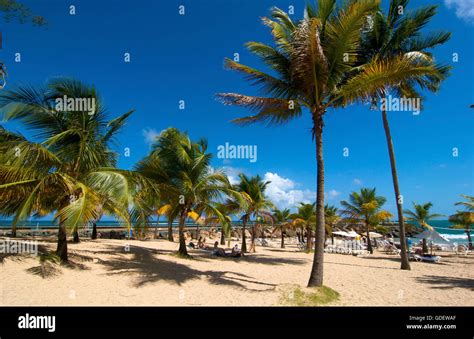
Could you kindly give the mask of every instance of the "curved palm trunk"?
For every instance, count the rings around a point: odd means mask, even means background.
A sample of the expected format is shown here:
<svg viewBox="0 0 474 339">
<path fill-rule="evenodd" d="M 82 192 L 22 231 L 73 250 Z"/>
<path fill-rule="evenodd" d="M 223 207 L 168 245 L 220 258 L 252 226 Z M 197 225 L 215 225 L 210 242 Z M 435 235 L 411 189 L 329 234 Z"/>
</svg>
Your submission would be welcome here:
<svg viewBox="0 0 474 339">
<path fill-rule="evenodd" d="M 18 237 L 17 236 L 17 229 L 16 225 L 14 226 L 13 226 L 11 231 L 12 233 L 11 237 L 14 238 Z"/>
<path fill-rule="evenodd" d="M 173 220 L 171 219 L 172 220 L 168 220 L 168 241 L 174 242 L 173 232 L 172 223 L 173 225 Z"/>
<path fill-rule="evenodd" d="M 67 231 L 65 226 L 64 223 L 60 222 L 59 226 L 57 248 L 56 253 L 62 262 L 67 262 L 68 260 L 67 238 Z"/>
<path fill-rule="evenodd" d="M 95 220 L 93 223 L 93 226 L 91 238 L 93 240 L 97 239 L 97 223 Z"/>
<path fill-rule="evenodd" d="M 314 134 L 316 143 L 317 178 L 316 211 L 316 232 L 315 237 L 316 237 L 314 257 L 310 278 L 308 283 L 308 287 L 323 286 L 324 247 L 325 220 L 324 207 L 324 171 L 323 148 L 323 142 L 322 138 L 323 134 L 323 122 L 321 114 L 317 116 L 313 111 Z"/>
<path fill-rule="evenodd" d="M 393 144 L 390 128 L 386 111 L 384 109 L 382 112 L 383 122 L 387 143 L 391 167 L 392 177 L 397 208 L 397 212 L 399 227 L 399 233 L 401 250 L 400 254 L 401 258 L 401 270 L 409 270 L 411 269 L 408 256 L 405 232 L 405 227 L 403 215 L 402 205 L 399 201 L 400 193 L 396 163 Z"/>
<path fill-rule="evenodd" d="M 247 219 L 245 216 L 242 221 L 242 244 L 241 249 L 243 253 L 247 253 L 246 238 L 246 225 Z"/>
<path fill-rule="evenodd" d="M 179 248 L 178 252 L 179 254 L 184 256 L 188 256 L 188 254 L 185 241 L 184 233 L 184 229 L 187 213 L 185 210 L 181 215 L 180 217 L 179 224 Z"/>
</svg>

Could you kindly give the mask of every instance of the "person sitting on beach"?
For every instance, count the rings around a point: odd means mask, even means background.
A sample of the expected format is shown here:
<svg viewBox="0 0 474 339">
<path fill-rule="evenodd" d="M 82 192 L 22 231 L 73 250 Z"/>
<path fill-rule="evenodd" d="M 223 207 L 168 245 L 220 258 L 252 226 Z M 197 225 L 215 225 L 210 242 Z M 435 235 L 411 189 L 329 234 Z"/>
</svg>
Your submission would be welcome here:
<svg viewBox="0 0 474 339">
<path fill-rule="evenodd" d="M 239 248 L 237 243 L 232 249 L 232 252 L 228 255 L 231 257 L 239 257 L 243 256 L 243 254 Z"/>
<path fill-rule="evenodd" d="M 218 242 L 217 240 L 214 244 L 213 253 L 213 255 L 224 257 L 226 256 L 225 250 L 221 248 L 218 247 Z"/>
<path fill-rule="evenodd" d="M 205 241 L 207 240 L 204 238 L 200 237 L 199 236 L 198 245 L 197 244 L 198 248 L 202 249 L 206 248 Z"/>
</svg>

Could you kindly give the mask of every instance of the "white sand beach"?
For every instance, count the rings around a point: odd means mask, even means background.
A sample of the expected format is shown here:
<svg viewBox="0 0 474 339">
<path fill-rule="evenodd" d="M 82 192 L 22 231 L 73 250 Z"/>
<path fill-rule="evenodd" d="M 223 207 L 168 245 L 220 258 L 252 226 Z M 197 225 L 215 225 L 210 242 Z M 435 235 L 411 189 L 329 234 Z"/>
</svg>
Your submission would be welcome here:
<svg viewBox="0 0 474 339">
<path fill-rule="evenodd" d="M 68 267 L 48 263 L 54 273 L 44 278 L 32 272 L 40 266 L 40 260 L 30 257 L 7 257 L 0 266 L 0 305 L 49 305 L 87 306 L 100 305 L 203 306 L 270 306 L 281 305 L 282 297 L 296 286 L 305 287 L 310 273 L 313 254 L 298 251 L 295 245 L 287 245 L 287 249 L 279 249 L 276 240 L 272 247 L 257 247 L 257 253 L 234 259 L 214 257 L 200 250 L 191 250 L 192 260 L 179 258 L 173 255 L 179 245 L 165 240 L 133 241 L 102 239 L 94 241 L 84 239 L 78 244 L 69 244 L 70 263 Z M 400 271 L 398 256 L 377 252 L 370 256 L 360 257 L 338 254 L 325 254 L 325 285 L 340 293 L 340 299 L 330 306 L 474 306 L 474 255 L 444 255 L 440 264 L 413 262 L 411 271 Z M 55 242 L 45 243 L 52 251 L 55 247 Z M 130 251 L 126 251 L 126 244 L 130 244 Z"/>
</svg>

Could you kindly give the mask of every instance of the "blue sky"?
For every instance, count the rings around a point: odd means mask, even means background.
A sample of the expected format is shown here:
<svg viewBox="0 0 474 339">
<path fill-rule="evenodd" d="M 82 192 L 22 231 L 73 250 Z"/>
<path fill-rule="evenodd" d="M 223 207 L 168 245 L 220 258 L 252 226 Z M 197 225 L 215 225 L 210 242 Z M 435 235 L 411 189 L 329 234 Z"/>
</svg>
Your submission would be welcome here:
<svg viewBox="0 0 474 339">
<path fill-rule="evenodd" d="M 231 124 L 229 120 L 249 113 L 242 109 L 224 106 L 213 98 L 216 92 L 258 93 L 240 75 L 223 69 L 223 59 L 239 53 L 241 62 L 254 67 L 262 67 L 261 63 L 246 51 L 243 44 L 250 40 L 270 43 L 269 31 L 261 24 L 260 17 L 268 15 L 270 7 L 275 5 L 283 9 L 294 6 L 295 18 L 302 16 L 304 1 L 250 0 L 150 1 L 138 0 L 126 5 L 124 1 L 75 1 L 76 15 L 69 15 L 69 2 L 57 0 L 25 1 L 24 2 L 50 22 L 46 28 L 2 22 L 3 47 L 0 51 L 0 59 L 6 63 L 9 71 L 8 87 L 20 84 L 44 84 L 49 78 L 61 76 L 74 77 L 96 86 L 113 117 L 133 108 L 137 109 L 120 137 L 119 153 L 126 147 L 131 149 L 131 157 L 120 156 L 119 166 L 129 168 L 148 152 L 150 137 L 171 126 L 187 131 L 192 138 L 207 137 L 211 152 L 216 154 L 218 146 L 228 142 L 235 145 L 254 145 L 258 146 L 257 161 L 213 159 L 213 167 L 226 167 L 231 178 L 241 171 L 250 174 L 259 174 L 273 181 L 267 194 L 282 207 L 291 207 L 301 200 L 314 201 L 315 181 L 315 148 L 311 138 L 309 115 L 281 127 L 268 128 L 263 126 L 241 127 Z M 420 202 L 433 201 L 435 212 L 450 214 L 455 210 L 453 203 L 460 200 L 459 194 L 473 194 L 474 169 L 473 111 L 468 105 L 474 104 L 472 80 L 474 76 L 473 0 L 422 1 L 412 0 L 410 9 L 425 4 L 440 4 L 439 13 L 426 30 L 447 30 L 453 33 L 452 40 L 435 50 L 436 60 L 454 66 L 452 74 L 437 94 L 425 93 L 425 108 L 418 117 L 409 112 L 389 112 L 401 187 L 407 208 L 414 201 Z M 327 112 L 325 134 L 326 189 L 328 202 L 336 205 L 352 191 L 365 187 L 377 187 L 378 193 L 389 198 L 386 207 L 394 213 L 393 193 L 389 163 L 380 112 L 371 110 L 366 105 L 354 105 L 342 110 Z M 178 5 L 185 5 L 186 15 L 178 15 Z M 124 53 L 131 53 L 131 63 L 124 63 Z M 21 63 L 14 63 L 16 52 L 21 53 Z M 459 148 L 459 157 L 452 157 L 453 147 Z M 179 110 L 179 100 L 185 100 L 185 110 Z M 459 62 L 453 62 L 453 53 L 459 53 Z M 343 157 L 344 147 L 349 148 L 349 157 Z M 18 125 L 7 123 L 7 128 L 18 129 Z"/>
</svg>

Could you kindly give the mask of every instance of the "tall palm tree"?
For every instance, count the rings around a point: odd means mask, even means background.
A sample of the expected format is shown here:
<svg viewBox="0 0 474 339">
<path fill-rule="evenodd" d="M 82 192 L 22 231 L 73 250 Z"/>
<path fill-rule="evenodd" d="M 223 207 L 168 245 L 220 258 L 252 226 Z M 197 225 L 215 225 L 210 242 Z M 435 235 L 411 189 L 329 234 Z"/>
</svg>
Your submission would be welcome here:
<svg viewBox="0 0 474 339">
<path fill-rule="evenodd" d="M 384 15 L 383 11 L 378 11 L 371 16 L 371 25 L 363 32 L 362 43 L 361 64 L 366 64 L 372 59 L 383 59 L 401 57 L 416 64 L 424 64 L 432 66 L 439 72 L 425 78 L 406 79 L 398 84 L 389 86 L 380 90 L 371 97 L 371 102 L 375 103 L 379 100 L 385 100 L 388 94 L 393 93 L 400 97 L 415 98 L 421 98 L 416 86 L 422 89 L 427 89 L 434 92 L 438 90 L 441 82 L 447 75 L 448 67 L 436 65 L 428 50 L 446 42 L 450 37 L 450 32 L 440 32 L 424 34 L 420 31 L 431 19 L 436 13 L 437 6 L 424 6 L 412 12 L 406 11 L 410 0 L 391 0 L 388 13 Z M 386 109 L 381 109 L 383 123 L 389 155 L 398 218 L 401 249 L 401 269 L 411 270 L 406 247 L 405 228 L 402 207 L 402 200 L 399 185 L 394 148 Z"/>
<path fill-rule="evenodd" d="M 423 204 L 417 204 L 413 201 L 413 210 L 407 210 L 409 209 L 404 210 L 404 214 L 407 216 L 407 220 L 417 222 L 419 227 L 423 229 L 432 227 L 427 222 L 432 219 L 443 216 L 442 214 L 430 213 L 430 209 L 432 208 L 433 204 L 430 202 Z M 425 238 L 423 238 L 422 243 L 423 253 L 427 253 L 428 251 L 427 243 Z"/>
<path fill-rule="evenodd" d="M 306 250 L 311 251 L 313 246 L 312 242 L 313 232 L 312 232 L 315 228 L 317 222 L 315 213 L 316 203 L 300 203 L 297 213 L 292 214 L 290 217 L 293 221 L 293 225 L 297 226 L 298 225 L 302 227 L 306 232 L 307 241 L 306 244 Z M 316 237 L 316 241 L 318 240 Z"/>
<path fill-rule="evenodd" d="M 380 222 L 389 218 L 392 216 L 387 210 L 380 210 L 386 201 L 386 197 L 378 196 L 376 194 L 376 189 L 363 188 L 358 192 L 352 192 L 349 197 L 349 201 L 341 201 L 341 205 L 343 209 L 342 213 L 348 217 L 348 221 L 355 222 L 361 222 L 365 224 L 366 234 L 369 252 L 372 254 L 373 250 L 370 238 L 370 227 L 376 225 Z"/>
<path fill-rule="evenodd" d="M 124 220 L 129 228 L 130 222 L 127 212 L 130 195 L 129 187 L 140 184 L 144 189 L 148 186 L 137 177 L 127 171 L 119 171 L 114 168 L 117 156 L 110 148 L 115 136 L 125 124 L 132 111 L 112 120 L 107 120 L 107 113 L 95 89 L 76 80 L 68 79 L 58 79 L 50 82 L 46 88 L 21 87 L 3 92 L 0 96 L 0 106 L 3 110 L 4 120 L 18 120 L 33 132 L 33 136 L 38 141 L 29 141 L 24 136 L 2 130 L 0 138 L 1 148 L 8 150 L 0 157 L 0 213 L 13 216 L 12 233 L 16 236 L 16 224 L 30 216 L 44 216 L 55 212 L 55 218 L 59 223 L 57 254 L 63 261 L 67 261 L 67 230 L 75 232 L 78 227 L 98 218 L 99 214 L 97 207 L 102 202 L 107 212 Z M 65 96 L 72 99 L 90 98 L 96 101 L 93 112 L 82 110 L 78 111 L 58 110 L 56 105 L 57 99 Z"/>
<path fill-rule="evenodd" d="M 234 213 L 242 213 L 242 223 L 243 227 L 242 234 L 242 251 L 247 253 L 246 236 L 246 227 L 247 223 L 253 220 L 251 238 L 250 252 L 255 252 L 255 241 L 257 234 L 257 221 L 261 218 L 272 221 L 272 218 L 270 210 L 274 207 L 272 202 L 265 196 L 265 191 L 270 181 L 265 181 L 258 175 L 251 177 L 249 177 L 242 173 L 239 173 L 239 182 L 233 186 L 235 190 L 241 194 L 241 201 L 228 202 L 229 209 Z"/>
<path fill-rule="evenodd" d="M 283 124 L 301 116 L 305 108 L 309 113 L 312 123 L 312 135 L 316 145 L 317 178 L 316 199 L 317 224 L 316 229 L 316 247 L 313 264 L 308 286 L 322 286 L 323 281 L 324 235 L 325 231 L 324 210 L 324 185 L 323 130 L 325 113 L 332 108 L 342 107 L 351 102 L 366 98 L 387 86 L 398 84 L 401 80 L 418 79 L 438 72 L 435 68 L 422 63 L 418 64 L 399 57 L 384 59 L 374 59 L 365 65 L 360 65 L 359 55 L 361 48 L 360 32 L 365 25 L 367 16 L 377 10 L 379 4 L 378 0 L 347 1 L 338 8 L 335 0 L 319 0 L 317 8 L 307 5 L 305 18 L 295 23 L 287 13 L 277 8 L 272 9 L 271 18 L 263 18 L 263 23 L 270 28 L 274 41 L 274 46 L 256 42 L 246 43 L 249 50 L 260 58 L 272 70 L 269 74 L 226 58 L 225 63 L 227 68 L 243 73 L 253 84 L 259 86 L 266 96 L 251 96 L 233 93 L 221 93 L 216 96 L 225 104 L 241 106 L 256 112 L 254 115 L 234 120 L 235 123 L 246 124 L 259 122 L 271 124 Z"/>
<path fill-rule="evenodd" d="M 291 225 L 290 220 L 290 216 L 291 214 L 289 209 L 285 209 L 281 210 L 277 208 L 273 210 L 273 217 L 276 224 L 276 227 L 280 229 L 281 235 L 281 248 L 285 248 L 284 237 L 285 239 L 285 233 L 289 226 Z"/>
<path fill-rule="evenodd" d="M 236 192 L 232 189 L 227 177 L 222 170 L 213 170 L 210 165 L 212 154 L 207 152 L 207 143 L 204 139 L 194 142 L 185 134 L 173 128 L 169 128 L 160 134 L 150 154 L 137 165 L 137 171 L 146 177 L 159 182 L 163 179 L 161 193 L 170 202 L 173 211 L 172 218 L 176 215 L 179 222 L 179 248 L 178 253 L 183 256 L 188 256 L 184 235 L 186 219 L 196 214 L 210 214 L 215 215 L 221 220 L 225 219 L 215 206 L 215 202 L 227 195 L 233 196 L 238 199 Z"/>
<path fill-rule="evenodd" d="M 325 207 L 325 214 L 326 232 L 326 236 L 331 236 L 331 238 L 333 238 L 332 234 L 334 227 L 341 219 L 339 215 L 338 214 L 338 209 L 337 207 L 326 204 Z"/>
<path fill-rule="evenodd" d="M 469 250 L 472 250 L 473 248 L 471 236 L 471 229 L 474 223 L 474 212 L 464 211 L 457 211 L 457 213 L 449 217 L 449 221 L 455 224 L 449 227 L 455 229 L 463 229 L 465 232 L 467 236 L 468 240 L 468 246 Z"/>
</svg>

